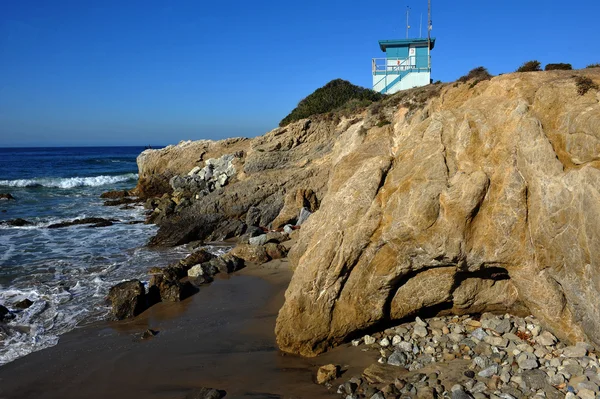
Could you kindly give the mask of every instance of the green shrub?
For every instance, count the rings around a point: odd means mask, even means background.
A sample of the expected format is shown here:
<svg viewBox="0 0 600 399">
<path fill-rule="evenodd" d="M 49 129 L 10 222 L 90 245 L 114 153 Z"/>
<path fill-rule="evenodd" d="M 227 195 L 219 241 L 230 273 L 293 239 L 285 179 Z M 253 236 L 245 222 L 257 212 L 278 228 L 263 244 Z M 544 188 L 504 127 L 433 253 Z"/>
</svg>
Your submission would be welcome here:
<svg viewBox="0 0 600 399">
<path fill-rule="evenodd" d="M 580 95 L 585 95 L 589 90 L 593 89 L 598 90 L 599 86 L 591 79 L 587 77 L 583 76 L 574 76 L 579 96 Z"/>
<path fill-rule="evenodd" d="M 347 81 L 340 79 L 336 79 L 328 83 L 324 86 L 316 90 L 311 94 L 299 102 L 296 108 L 288 115 L 282 119 L 279 125 L 284 126 L 292 122 L 318 114 L 324 114 L 329 112 L 343 110 L 345 109 L 350 111 L 355 110 L 360 107 L 368 106 L 370 103 L 381 100 L 384 96 L 380 93 L 354 85 Z"/>
<path fill-rule="evenodd" d="M 573 69 L 571 64 L 563 63 L 556 63 L 554 64 L 547 64 L 545 68 L 546 71 L 557 70 L 571 70 Z"/>
<path fill-rule="evenodd" d="M 381 119 L 376 125 L 378 127 L 383 127 L 383 126 L 391 124 L 391 122 L 385 119 Z"/>
<path fill-rule="evenodd" d="M 477 82 L 483 81 L 484 80 L 488 80 L 492 78 L 492 76 L 485 67 L 480 66 L 471 70 L 468 74 L 463 76 L 458 79 L 459 82 L 463 82 L 463 83 L 473 79 L 477 80 Z"/>
<path fill-rule="evenodd" d="M 591 64 L 585 67 L 588 68 L 600 68 L 600 63 L 594 63 L 596 64 Z"/>
<path fill-rule="evenodd" d="M 528 61 L 521 65 L 516 71 L 517 72 L 532 72 L 541 71 L 541 64 L 540 62 L 536 60 L 531 60 L 533 61 Z"/>
</svg>

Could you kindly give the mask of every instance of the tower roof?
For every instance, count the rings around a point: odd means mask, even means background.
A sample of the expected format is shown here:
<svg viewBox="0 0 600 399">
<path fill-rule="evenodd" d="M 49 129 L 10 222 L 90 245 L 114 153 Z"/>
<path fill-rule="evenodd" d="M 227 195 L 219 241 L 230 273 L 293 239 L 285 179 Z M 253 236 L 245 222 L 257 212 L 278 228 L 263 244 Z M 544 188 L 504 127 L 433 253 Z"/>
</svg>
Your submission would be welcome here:
<svg viewBox="0 0 600 399">
<path fill-rule="evenodd" d="M 407 47 L 414 44 L 421 45 L 427 45 L 427 38 L 415 38 L 411 39 L 403 39 L 381 40 L 379 41 L 380 49 L 385 52 L 387 47 Z M 431 43 L 430 50 L 434 48 L 435 38 L 431 38 Z"/>
</svg>

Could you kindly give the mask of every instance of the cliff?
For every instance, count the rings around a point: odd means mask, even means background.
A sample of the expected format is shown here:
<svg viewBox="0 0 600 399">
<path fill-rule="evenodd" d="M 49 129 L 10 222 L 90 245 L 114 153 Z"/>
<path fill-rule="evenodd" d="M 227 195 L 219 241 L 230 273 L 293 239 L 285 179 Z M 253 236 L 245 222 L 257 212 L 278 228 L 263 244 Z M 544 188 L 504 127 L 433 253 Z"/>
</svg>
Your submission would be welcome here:
<svg viewBox="0 0 600 399">
<path fill-rule="evenodd" d="M 189 143 L 162 150 L 144 152 L 139 158 L 140 176 L 138 191 L 141 196 L 173 191 L 155 211 L 160 228 L 154 244 L 176 245 L 195 239 L 220 239 L 243 234 L 254 226 L 278 226 L 296 217 L 302 205 L 315 212 L 301 228 L 299 239 L 289 254 L 295 271 L 275 328 L 281 349 L 310 356 L 372 328 L 397 323 L 410 316 L 428 314 L 494 312 L 531 313 L 558 336 L 569 341 L 585 340 L 600 346 L 600 191 L 600 96 L 597 87 L 581 91 L 581 76 L 600 84 L 600 68 L 584 70 L 509 74 L 480 82 L 428 86 L 391 96 L 356 114 L 312 117 L 274 130 L 259 138 Z M 204 178 L 223 155 L 234 155 L 227 169 L 236 171 L 217 181 L 199 184 L 193 172 L 182 187 L 169 178 L 198 169 Z"/>
</svg>

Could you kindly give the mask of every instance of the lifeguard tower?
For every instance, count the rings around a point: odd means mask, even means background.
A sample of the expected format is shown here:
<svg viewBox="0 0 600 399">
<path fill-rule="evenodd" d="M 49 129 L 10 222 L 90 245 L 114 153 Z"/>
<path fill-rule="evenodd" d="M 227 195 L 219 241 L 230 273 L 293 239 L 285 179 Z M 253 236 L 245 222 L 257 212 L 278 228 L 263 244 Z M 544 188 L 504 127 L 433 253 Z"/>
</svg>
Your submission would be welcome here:
<svg viewBox="0 0 600 399">
<path fill-rule="evenodd" d="M 409 39 L 408 7 L 407 11 L 407 38 L 394 40 L 380 40 L 379 44 L 381 51 L 385 52 L 385 58 L 372 58 L 373 90 L 385 94 L 392 94 L 402 90 L 423 86 L 431 83 L 431 61 L 430 52 L 435 44 L 435 38 L 431 38 L 431 1 L 428 1 L 428 16 L 427 37 Z"/>
</svg>

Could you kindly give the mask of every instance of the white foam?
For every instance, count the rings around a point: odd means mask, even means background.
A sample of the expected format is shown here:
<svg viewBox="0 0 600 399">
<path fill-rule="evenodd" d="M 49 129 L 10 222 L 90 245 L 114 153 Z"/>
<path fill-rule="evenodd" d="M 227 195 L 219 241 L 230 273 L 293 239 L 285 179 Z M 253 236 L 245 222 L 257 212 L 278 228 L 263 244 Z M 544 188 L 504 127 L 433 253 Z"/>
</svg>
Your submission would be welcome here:
<svg viewBox="0 0 600 399">
<path fill-rule="evenodd" d="M 17 187 L 46 187 L 68 189 L 78 187 L 92 187 L 128 181 L 137 179 L 138 175 L 134 173 L 128 173 L 130 174 L 116 175 L 114 176 L 104 175 L 89 177 L 55 178 L 37 178 L 29 179 L 7 180 L 0 180 L 0 186 Z"/>
</svg>

